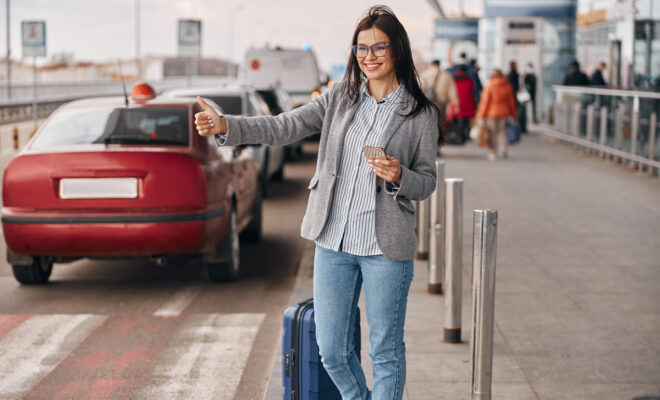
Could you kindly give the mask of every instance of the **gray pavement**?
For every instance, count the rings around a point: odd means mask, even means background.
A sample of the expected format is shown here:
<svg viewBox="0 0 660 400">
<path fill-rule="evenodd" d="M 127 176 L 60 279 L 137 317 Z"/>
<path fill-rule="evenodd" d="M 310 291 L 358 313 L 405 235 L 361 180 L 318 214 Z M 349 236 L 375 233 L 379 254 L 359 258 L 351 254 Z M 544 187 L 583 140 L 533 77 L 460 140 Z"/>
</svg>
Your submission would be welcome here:
<svg viewBox="0 0 660 400">
<path fill-rule="evenodd" d="M 521 143 L 511 148 L 509 159 L 488 162 L 484 150 L 471 143 L 464 147 L 444 147 L 445 177 L 464 177 L 463 298 L 463 342 L 459 344 L 442 343 L 443 297 L 426 293 L 427 262 L 417 261 L 409 299 L 406 327 L 408 374 L 405 399 L 469 399 L 469 319 L 471 306 L 472 210 L 480 208 L 497 209 L 499 213 L 494 350 L 493 399 L 515 400 L 520 399 L 660 399 L 660 216 L 660 183 L 657 178 L 583 154 L 535 135 L 526 135 Z M 292 301 L 311 292 L 313 244 L 307 243 Z M 275 365 L 266 399 L 281 399 L 279 368 Z M 368 326 L 363 318 L 363 365 L 369 377 L 371 373 L 368 351 Z"/>
</svg>

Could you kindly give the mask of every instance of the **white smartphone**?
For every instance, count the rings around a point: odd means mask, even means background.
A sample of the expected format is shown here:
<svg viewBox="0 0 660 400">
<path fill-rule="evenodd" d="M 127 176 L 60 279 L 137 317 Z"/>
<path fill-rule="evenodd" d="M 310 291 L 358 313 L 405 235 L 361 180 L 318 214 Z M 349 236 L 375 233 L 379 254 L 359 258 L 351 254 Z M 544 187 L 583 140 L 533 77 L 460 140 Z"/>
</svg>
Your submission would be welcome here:
<svg viewBox="0 0 660 400">
<path fill-rule="evenodd" d="M 374 158 L 378 158 L 385 157 L 386 159 L 386 155 L 384 149 L 379 147 L 363 146 L 362 149 L 365 156 L 365 157 L 369 159 Z"/>
</svg>

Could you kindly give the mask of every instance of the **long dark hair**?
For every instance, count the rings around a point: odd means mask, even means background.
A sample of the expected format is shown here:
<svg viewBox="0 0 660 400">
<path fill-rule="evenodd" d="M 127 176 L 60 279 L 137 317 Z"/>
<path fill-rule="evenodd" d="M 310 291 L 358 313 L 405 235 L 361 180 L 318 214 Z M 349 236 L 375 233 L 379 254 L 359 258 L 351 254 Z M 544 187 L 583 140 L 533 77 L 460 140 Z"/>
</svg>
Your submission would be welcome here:
<svg viewBox="0 0 660 400">
<path fill-rule="evenodd" d="M 385 33 L 390 41 L 390 49 L 395 67 L 396 78 L 413 97 L 413 108 L 405 117 L 413 118 L 426 109 L 434 109 L 440 113 L 438 109 L 425 95 L 419 86 L 419 77 L 414 64 L 409 40 L 406 30 L 389 7 L 378 5 L 369 9 L 366 14 L 357 24 L 352 39 L 351 47 L 356 45 L 359 32 L 375 27 Z M 355 105 L 358 101 L 361 87 L 364 77 L 355 54 L 351 51 L 348 61 L 341 94 L 346 97 Z M 440 144 L 444 144 L 444 136 L 442 128 L 438 122 Z"/>
</svg>

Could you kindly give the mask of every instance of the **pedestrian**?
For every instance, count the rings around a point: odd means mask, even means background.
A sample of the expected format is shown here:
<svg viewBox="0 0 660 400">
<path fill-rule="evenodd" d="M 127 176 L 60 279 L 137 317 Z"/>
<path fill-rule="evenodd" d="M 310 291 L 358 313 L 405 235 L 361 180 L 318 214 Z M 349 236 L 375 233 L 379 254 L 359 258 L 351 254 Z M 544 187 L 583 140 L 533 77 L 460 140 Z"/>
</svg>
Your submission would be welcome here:
<svg viewBox="0 0 660 400">
<path fill-rule="evenodd" d="M 591 85 L 596 86 L 603 86 L 603 87 L 607 86 L 606 82 L 604 78 L 603 73 L 606 68 L 606 63 L 602 61 L 601 61 L 598 66 L 594 73 L 592 74 L 591 81 Z"/>
<path fill-rule="evenodd" d="M 589 86 L 590 84 L 589 80 L 586 74 L 580 70 L 580 66 L 578 61 L 574 60 L 571 64 L 568 72 L 565 77 L 563 81 L 563 85 L 568 86 Z"/>
<path fill-rule="evenodd" d="M 511 85 L 513 89 L 514 97 L 518 92 L 520 88 L 520 79 L 519 74 L 517 70 L 517 64 L 515 61 L 511 61 L 510 64 L 510 69 L 507 75 L 507 79 L 508 81 Z M 517 105 L 517 101 L 516 99 L 516 103 Z"/>
<path fill-rule="evenodd" d="M 218 145 L 235 145 L 244 143 L 287 144 L 320 132 L 317 169 L 309 185 L 310 194 L 301 229 L 302 237 L 316 242 L 313 281 L 316 335 L 323 365 L 345 400 L 368 399 L 402 399 L 406 373 L 405 347 L 403 340 L 407 298 L 413 274 L 413 259 L 416 253 L 415 212 L 412 201 L 425 199 L 434 191 L 436 180 L 436 153 L 439 131 L 437 109 L 424 94 L 419 85 L 407 33 L 391 9 L 385 6 L 374 6 L 358 23 L 354 31 L 344 80 L 311 102 L 297 109 L 274 116 L 244 117 L 219 115 L 199 99 L 205 111 L 195 114 L 195 121 L 199 135 L 214 136 Z M 370 355 L 373 367 L 373 390 L 368 390 L 364 373 L 354 350 L 353 335 L 354 320 L 362 284 L 365 289 L 366 312 L 370 335 Z M 365 159 L 363 155 L 363 145 L 382 147 L 387 157 Z"/>
<path fill-rule="evenodd" d="M 459 105 L 459 100 L 455 83 L 452 75 L 445 70 L 441 68 L 441 64 L 440 60 L 434 60 L 429 68 L 424 71 L 420 74 L 420 78 L 421 86 L 423 90 L 440 111 L 439 116 L 441 126 L 445 127 L 446 119 L 447 106 L 451 104 L 458 109 Z"/>
<path fill-rule="evenodd" d="M 508 156 L 507 152 L 508 144 L 506 134 L 506 124 L 508 118 L 516 118 L 516 109 L 515 98 L 512 86 L 504 76 L 500 69 L 494 69 L 490 80 L 485 87 L 482 96 L 477 114 L 477 118 L 480 123 L 485 123 L 490 133 L 488 147 L 489 147 L 488 160 L 493 161 L 497 159 L 497 152 L 502 159 Z"/>
<path fill-rule="evenodd" d="M 526 90 L 529 94 L 530 99 L 532 107 L 532 119 L 535 124 L 538 123 L 537 116 L 536 100 L 537 78 L 534 72 L 533 63 L 529 62 L 523 78 L 523 83 Z"/>
<path fill-rule="evenodd" d="M 475 101 L 478 105 L 480 99 L 483 88 L 482 83 L 478 74 L 480 70 L 479 66 L 476 59 L 471 59 L 469 64 L 472 68 L 473 73 L 471 75 L 473 79 L 474 83 L 474 95 Z"/>
<path fill-rule="evenodd" d="M 470 121 L 476 114 L 474 95 L 474 83 L 465 65 L 460 65 L 453 76 L 457 89 L 459 100 L 458 112 L 456 109 L 452 109 L 452 115 L 457 119 L 457 132 L 464 138 L 469 138 Z"/>
</svg>

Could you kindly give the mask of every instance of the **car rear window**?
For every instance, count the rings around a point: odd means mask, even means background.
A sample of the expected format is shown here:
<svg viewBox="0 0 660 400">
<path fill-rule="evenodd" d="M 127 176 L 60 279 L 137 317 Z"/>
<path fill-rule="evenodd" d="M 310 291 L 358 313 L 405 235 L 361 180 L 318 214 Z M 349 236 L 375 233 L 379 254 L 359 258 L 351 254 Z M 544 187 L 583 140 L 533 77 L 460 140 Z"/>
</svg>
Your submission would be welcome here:
<svg viewBox="0 0 660 400">
<path fill-rule="evenodd" d="M 240 96 L 236 95 L 237 96 L 204 96 L 209 98 L 214 101 L 217 105 L 221 107 L 225 114 L 232 115 L 240 115 L 243 113 L 242 108 L 242 100 Z"/>
<path fill-rule="evenodd" d="M 34 150 L 55 146 L 103 143 L 108 144 L 135 144 L 187 146 L 189 142 L 189 113 L 187 107 L 141 107 L 137 108 L 74 108 L 59 112 L 52 117 L 36 137 L 31 146 Z"/>
</svg>

